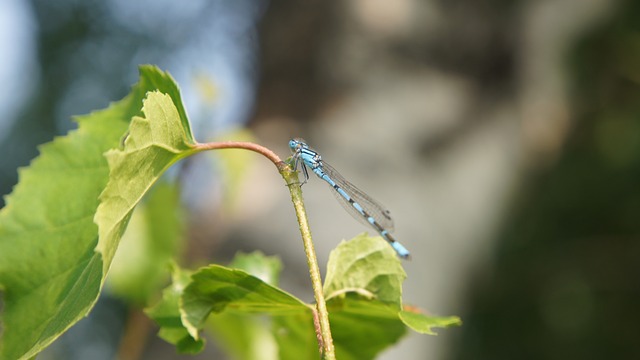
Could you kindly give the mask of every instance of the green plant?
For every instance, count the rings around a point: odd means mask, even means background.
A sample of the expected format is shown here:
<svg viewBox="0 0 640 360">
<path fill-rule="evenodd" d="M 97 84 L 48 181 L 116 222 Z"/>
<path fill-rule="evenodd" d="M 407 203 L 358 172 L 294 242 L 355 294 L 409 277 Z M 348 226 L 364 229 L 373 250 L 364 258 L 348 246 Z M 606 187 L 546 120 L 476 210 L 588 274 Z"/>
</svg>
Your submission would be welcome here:
<svg viewBox="0 0 640 360">
<path fill-rule="evenodd" d="M 242 359 L 253 359 L 252 345 L 259 336 L 269 338 L 276 345 L 275 356 L 284 359 L 323 358 L 370 359 L 404 335 L 407 326 L 419 332 L 432 334 L 432 328 L 460 324 L 457 317 L 432 317 L 402 307 L 401 284 L 406 275 L 392 249 L 381 239 L 362 235 L 339 246 L 331 255 L 325 281 L 322 285 L 304 209 L 297 174 L 271 151 L 255 144 L 234 142 L 199 144 L 194 140 L 177 85 L 169 75 L 149 65 L 140 68 L 140 80 L 127 97 L 105 109 L 77 118 L 78 129 L 41 147 L 40 154 L 29 167 L 19 170 L 20 180 L 0 213 L 0 285 L 3 292 L 2 334 L 0 345 L 0 359 L 27 359 L 35 356 L 92 309 L 104 284 L 116 250 L 137 206 L 167 168 L 181 159 L 202 151 L 229 148 L 241 148 L 261 153 L 273 162 L 289 187 L 298 218 L 312 278 L 317 304 L 307 304 L 276 287 L 280 265 L 277 260 L 259 254 L 239 255 L 229 267 L 211 265 L 192 271 L 182 269 L 171 260 L 177 248 L 174 240 L 180 229 L 169 221 L 161 222 L 168 228 L 156 232 L 151 251 L 144 252 L 153 259 L 139 264 L 129 282 L 116 282 L 117 293 L 143 304 L 161 286 L 163 267 L 172 264 L 172 284 L 164 290 L 162 300 L 145 311 L 161 326 L 160 336 L 176 345 L 179 352 L 198 352 L 204 344 L 200 334 L 201 329 L 227 329 L 229 351 Z M 154 198 L 175 205 L 175 192 L 161 186 L 152 191 Z M 156 210 L 147 216 L 166 216 Z"/>
</svg>

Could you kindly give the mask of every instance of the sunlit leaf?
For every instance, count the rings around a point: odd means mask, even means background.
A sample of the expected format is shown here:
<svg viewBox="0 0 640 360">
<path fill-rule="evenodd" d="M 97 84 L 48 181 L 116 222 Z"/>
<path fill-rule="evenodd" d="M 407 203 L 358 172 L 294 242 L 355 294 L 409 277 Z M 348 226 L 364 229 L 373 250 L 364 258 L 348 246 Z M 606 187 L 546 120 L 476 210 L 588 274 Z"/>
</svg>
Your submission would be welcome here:
<svg viewBox="0 0 640 360">
<path fill-rule="evenodd" d="M 134 208 L 148 190 L 169 166 L 193 152 L 191 145 L 195 142 L 182 127 L 179 113 L 170 96 L 157 91 L 151 91 L 143 102 L 144 117 L 136 116 L 132 119 L 129 129 L 129 133 L 124 142 L 124 148 L 110 150 L 105 155 L 109 163 L 110 172 L 108 184 L 100 196 L 100 202 L 94 220 L 99 225 L 99 240 L 96 250 L 102 253 L 105 259 L 104 272 L 106 272 Z"/>
<path fill-rule="evenodd" d="M 391 247 L 382 238 L 360 235 L 349 241 L 343 242 L 331 253 L 327 268 L 327 274 L 324 290 L 327 297 L 332 331 L 336 347 L 337 357 L 341 359 L 373 359 L 386 348 L 396 343 L 406 332 L 407 326 L 421 333 L 434 334 L 431 327 L 446 327 L 460 324 L 458 317 L 432 317 L 416 312 L 402 311 L 402 283 L 406 276 L 399 259 Z"/>
<path fill-rule="evenodd" d="M 279 314 L 282 310 L 275 310 L 282 306 L 287 308 L 284 312 L 287 318 L 292 315 L 291 308 L 295 308 L 294 313 L 305 319 L 314 340 L 311 313 L 308 306 L 244 271 L 249 271 L 273 283 L 277 283 L 281 264 L 277 258 L 265 256 L 258 252 L 249 254 L 237 254 L 231 265 L 239 269 L 233 270 L 219 266 L 201 269 L 199 276 L 189 277 L 174 275 L 175 284 L 166 289 L 162 300 L 146 312 L 161 325 L 160 335 L 166 340 L 176 345 L 180 342 L 187 342 L 185 336 L 191 337 L 187 331 L 189 324 L 183 326 L 184 321 L 194 310 L 201 318 L 200 324 L 207 319 L 204 329 L 212 332 L 222 348 L 237 359 L 247 360 L 256 359 L 282 359 L 278 354 L 278 347 L 272 331 L 270 319 L 260 314 L 275 311 Z M 179 317 L 179 299 L 191 283 L 185 298 L 188 299 L 198 295 L 200 290 L 210 285 L 227 288 L 205 294 L 207 299 L 202 299 L 200 304 L 193 304 L 185 307 L 183 319 Z M 247 296 L 249 301 L 238 295 L 247 288 L 248 283 L 263 284 L 255 288 L 255 293 Z M 208 314 L 209 306 L 221 299 L 226 305 L 223 311 Z M 214 273 L 225 275 L 241 275 L 232 279 L 215 279 Z M 228 293 L 239 300 L 229 301 Z M 186 272 L 176 269 L 174 273 L 186 274 Z M 163 334 L 172 334 L 171 338 Z"/>
<path fill-rule="evenodd" d="M 166 168 L 175 159 L 151 153 L 147 159 L 138 163 L 140 173 L 130 171 L 113 177 L 114 168 L 132 170 L 134 165 L 126 165 L 116 152 L 110 152 L 109 161 L 103 156 L 107 150 L 119 147 L 132 117 L 136 117 L 131 133 L 125 142 L 129 149 L 145 142 L 149 130 L 155 136 L 158 127 L 168 134 L 179 128 L 178 135 L 181 139 L 192 139 L 177 86 L 169 76 L 154 67 L 142 67 L 139 82 L 127 97 L 104 110 L 77 118 L 79 127 L 68 135 L 40 147 L 40 154 L 29 167 L 19 170 L 19 182 L 11 195 L 6 198 L 6 206 L 0 212 L 0 286 L 3 291 L 2 337 L 0 341 L 0 359 L 12 359 L 31 358 L 87 313 L 96 301 L 119 240 L 135 203 L 156 178 L 138 175 Z M 109 189 L 101 199 L 106 201 L 98 218 L 99 230 L 94 221 L 101 194 L 109 182 Z M 146 118 L 141 117 L 142 101 L 148 92 L 155 90 L 170 94 L 151 93 L 146 105 Z M 172 120 L 178 125 L 157 124 L 144 126 L 151 116 L 155 121 Z"/>
<path fill-rule="evenodd" d="M 264 315 L 246 314 L 229 311 L 224 311 L 210 316 L 205 329 L 214 333 L 213 337 L 221 348 L 238 360 L 250 360 L 257 359 L 262 360 L 279 359 L 277 345 L 271 330 L 270 319 Z M 238 253 L 229 266 L 246 272 L 273 286 L 277 286 L 282 265 L 278 257 L 267 256 L 257 251 L 249 254 Z"/>
<path fill-rule="evenodd" d="M 294 314 L 283 316 L 272 316 L 272 330 L 278 345 L 278 354 L 280 360 L 318 360 L 320 356 L 318 341 L 314 327 L 313 319 L 311 311 L 306 313 Z"/>
<path fill-rule="evenodd" d="M 380 352 L 400 339 L 406 332 L 406 327 L 398 317 L 398 313 L 401 308 L 402 283 L 406 277 L 400 261 L 392 248 L 385 241 L 378 237 L 370 237 L 363 234 L 341 244 L 331 252 L 327 268 L 327 274 L 324 286 L 324 292 L 327 297 L 332 331 L 338 359 L 373 359 Z"/>
<path fill-rule="evenodd" d="M 399 310 L 401 305 L 402 283 L 406 276 L 399 259 L 387 242 L 378 237 L 372 237 L 362 234 L 349 241 L 344 242 L 331 252 L 327 267 L 327 274 L 325 279 L 324 288 L 325 297 L 329 299 L 350 292 L 356 292 L 363 296 L 370 296 L 383 302 L 395 304 Z"/>
<path fill-rule="evenodd" d="M 354 293 L 352 293 L 342 298 L 335 298 L 328 303 L 331 325 L 336 351 L 337 358 L 358 360 L 373 359 L 382 351 L 397 342 L 407 331 L 406 327 L 398 317 L 398 312 L 395 305 L 365 298 Z"/>
<path fill-rule="evenodd" d="M 198 339 L 198 330 L 202 328 L 210 313 L 218 313 L 226 310 L 257 314 L 259 313 L 283 315 L 308 311 L 308 307 L 301 301 L 280 289 L 271 286 L 259 279 L 241 270 L 231 269 L 217 265 L 212 265 L 199 270 L 192 275 L 192 281 L 185 290 L 182 298 L 181 307 L 183 315 L 183 322 L 193 337 Z"/>
<path fill-rule="evenodd" d="M 274 286 L 278 286 L 280 273 L 282 269 L 282 264 L 279 258 L 272 256 L 266 256 L 259 251 L 247 254 L 243 253 L 238 253 L 230 264 L 229 267 L 245 271 L 249 274 L 258 278 L 268 284 Z"/>
</svg>

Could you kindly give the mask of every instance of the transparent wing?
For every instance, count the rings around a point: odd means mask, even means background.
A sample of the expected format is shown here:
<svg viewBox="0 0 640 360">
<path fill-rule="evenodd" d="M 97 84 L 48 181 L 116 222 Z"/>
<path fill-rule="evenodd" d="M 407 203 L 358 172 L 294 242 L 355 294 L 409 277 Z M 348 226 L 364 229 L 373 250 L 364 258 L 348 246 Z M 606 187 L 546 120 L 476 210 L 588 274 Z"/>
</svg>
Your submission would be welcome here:
<svg viewBox="0 0 640 360">
<path fill-rule="evenodd" d="M 389 232 L 393 232 L 394 228 L 394 222 L 388 210 L 382 205 L 367 195 L 345 179 L 332 167 L 323 161 L 322 166 L 323 171 L 357 203 L 372 217 L 376 220 L 381 227 Z M 333 192 L 341 205 L 355 218 L 362 223 L 367 225 L 372 226 L 364 216 L 356 209 L 344 197 L 334 190 Z"/>
</svg>

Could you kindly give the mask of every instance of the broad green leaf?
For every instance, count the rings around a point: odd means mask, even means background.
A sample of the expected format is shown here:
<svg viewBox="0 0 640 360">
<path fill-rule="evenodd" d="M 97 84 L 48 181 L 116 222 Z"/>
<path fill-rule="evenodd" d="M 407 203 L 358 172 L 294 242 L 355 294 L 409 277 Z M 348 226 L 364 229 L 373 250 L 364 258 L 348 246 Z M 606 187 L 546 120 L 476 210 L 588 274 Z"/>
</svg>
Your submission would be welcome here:
<svg viewBox="0 0 640 360">
<path fill-rule="evenodd" d="M 328 302 L 332 330 L 338 359 L 372 359 L 380 352 L 400 339 L 406 332 L 407 325 L 421 333 L 433 334 L 430 327 L 443 327 L 459 324 L 459 319 L 455 317 L 440 318 L 427 316 L 402 310 L 401 285 L 406 276 L 397 255 L 385 241 L 378 237 L 370 237 L 361 235 L 349 241 L 341 243 L 330 255 L 324 289 Z"/>
<path fill-rule="evenodd" d="M 136 208 L 120 243 L 112 264 L 106 285 L 109 290 L 119 296 L 140 305 L 146 304 L 150 297 L 156 295 L 169 278 L 169 262 L 180 252 L 183 227 L 178 188 L 176 182 L 159 181 Z"/>
<path fill-rule="evenodd" d="M 210 313 L 219 313 L 224 310 L 255 314 L 259 313 L 283 315 L 309 311 L 308 307 L 301 301 L 285 292 L 266 283 L 242 270 L 231 269 L 217 265 L 212 265 L 200 269 L 192 275 L 192 281 L 185 290 L 181 300 L 181 309 L 183 323 L 194 338 L 198 339 L 198 330 L 203 328 L 205 322 Z"/>
<path fill-rule="evenodd" d="M 243 314 L 238 312 L 228 311 L 223 312 L 210 315 L 205 328 L 206 331 L 212 334 L 211 339 L 232 358 L 238 360 L 279 360 L 277 343 L 270 329 L 270 320 L 267 316 L 252 314 Z"/>
<path fill-rule="evenodd" d="M 276 339 L 278 346 L 279 360 L 318 360 L 320 357 L 320 352 L 313 321 L 313 316 L 310 310 L 308 313 L 293 314 L 285 316 L 272 316 L 272 323 L 273 333 Z"/>
<path fill-rule="evenodd" d="M 441 317 L 435 317 L 412 311 L 401 311 L 399 314 L 400 319 L 408 326 L 415 331 L 420 333 L 432 335 L 438 335 L 431 329 L 435 327 L 444 328 L 454 326 L 460 326 L 462 323 L 459 317 L 455 316 Z"/>
<path fill-rule="evenodd" d="M 269 359 L 273 358 L 302 360 L 319 358 L 318 344 L 314 327 L 312 309 L 294 297 L 241 270 L 212 265 L 201 269 L 191 276 L 191 282 L 184 290 L 180 303 L 183 324 L 195 339 L 207 320 L 207 330 L 213 330 L 229 352 L 240 360 Z M 459 320 L 455 317 L 441 318 L 430 317 L 401 310 L 399 302 L 382 299 L 399 299 L 404 275 L 394 251 L 382 239 L 360 236 L 351 241 L 343 243 L 332 253 L 330 260 L 334 278 L 333 285 L 324 288 L 334 289 L 333 296 L 327 301 L 331 326 L 337 357 L 341 359 L 373 359 L 383 350 L 396 343 L 406 334 L 408 325 L 421 333 L 430 333 L 432 327 L 444 327 L 457 324 Z M 259 274 L 268 274 L 264 277 L 277 280 L 280 265 L 278 261 L 256 253 L 238 256 L 232 265 Z M 274 338 L 277 345 L 277 357 L 274 345 Z"/>
<path fill-rule="evenodd" d="M 328 302 L 331 329 L 338 359 L 373 359 L 382 351 L 395 343 L 406 334 L 407 328 L 398 317 L 398 312 L 393 304 L 386 304 L 379 301 L 365 298 L 353 293 L 349 293 L 344 296 L 334 298 Z M 274 334 L 278 342 L 280 359 L 302 360 L 319 358 L 318 344 L 312 320 L 311 313 L 304 314 L 281 316 L 273 316 Z"/>
<path fill-rule="evenodd" d="M 226 311 L 210 315 L 206 330 L 211 330 L 221 346 L 237 359 L 246 360 L 262 360 L 275 359 L 284 360 L 319 359 L 319 354 L 311 310 L 303 311 L 267 317 L 251 313 L 245 314 L 239 311 Z M 229 266 L 244 271 L 254 276 L 273 286 L 277 285 L 282 265 L 279 259 L 275 257 L 268 257 L 257 251 L 250 254 L 237 254 Z"/>
<path fill-rule="evenodd" d="M 149 189 L 167 168 L 182 158 L 193 153 L 192 146 L 196 142 L 182 126 L 179 112 L 170 96 L 157 91 L 151 91 L 143 102 L 144 117 L 136 116 L 130 122 L 129 133 L 124 142 L 124 149 L 114 149 L 105 153 L 110 167 L 109 182 L 100 196 L 100 202 L 94 220 L 99 228 L 99 239 L 96 250 L 102 253 L 105 260 L 103 267 L 106 273 L 134 208 Z"/>
<path fill-rule="evenodd" d="M 282 268 L 282 264 L 279 258 L 272 256 L 265 256 L 261 251 L 256 251 L 248 254 L 242 253 L 237 253 L 228 267 L 242 270 L 272 286 L 277 286 L 279 282 L 279 278 Z"/>
<path fill-rule="evenodd" d="M 406 333 L 406 327 L 398 317 L 398 313 L 401 308 L 402 283 L 406 275 L 396 254 L 386 241 L 378 237 L 372 237 L 362 234 L 349 241 L 343 242 L 331 252 L 327 268 L 327 274 L 324 286 L 324 293 L 327 298 L 337 358 L 344 359 L 372 359 L 383 350 L 395 343 Z"/>
<path fill-rule="evenodd" d="M 348 293 L 345 297 L 335 298 L 328 302 L 332 335 L 337 359 L 374 359 L 379 353 L 397 342 L 406 332 L 406 327 L 398 318 L 394 306 Z M 274 331 L 279 347 L 280 359 L 292 360 L 319 359 L 319 350 L 311 314 L 301 314 L 286 316 L 273 316 Z"/>
<path fill-rule="evenodd" d="M 227 311 L 221 313 L 209 315 L 205 329 L 215 333 L 215 338 L 220 340 L 220 345 L 237 359 L 277 359 L 277 345 L 270 331 L 270 324 L 265 317 L 256 315 L 252 311 L 251 315 L 244 315 L 239 312 Z M 191 280 L 191 274 L 174 267 L 174 283 L 164 291 L 162 300 L 151 308 L 145 311 L 161 326 L 160 336 L 169 342 L 178 346 L 178 351 L 183 352 L 182 343 L 189 343 L 187 337 L 195 341 L 189 334 L 181 319 L 178 300 Z M 265 256 L 259 252 L 248 254 L 238 253 L 231 265 L 250 271 L 267 279 L 272 283 L 278 281 L 281 264 L 277 258 Z M 202 343 L 200 338 L 197 343 Z"/>
<path fill-rule="evenodd" d="M 272 333 L 269 319 L 263 315 L 245 314 L 227 311 L 210 315 L 205 329 L 214 333 L 213 337 L 221 348 L 238 360 L 249 360 L 258 359 L 262 360 L 279 359 L 277 344 Z M 267 256 L 257 251 L 249 254 L 237 253 L 229 267 L 242 270 L 272 286 L 277 286 L 282 265 L 277 257 Z"/>
<path fill-rule="evenodd" d="M 140 80 L 127 97 L 104 110 L 76 118 L 79 128 L 40 147 L 40 154 L 28 168 L 19 169 L 19 182 L 6 200 L 6 205 L 0 212 L 0 287 L 3 291 L 2 337 L 0 341 L 0 359 L 17 359 L 33 357 L 74 323 L 87 314 L 96 300 L 117 243 L 116 237 L 100 240 L 100 252 L 94 251 L 98 242 L 98 228 L 93 221 L 99 203 L 98 197 L 109 181 L 109 168 L 103 152 L 119 146 L 132 116 L 140 115 L 142 100 L 147 92 L 158 89 L 171 95 L 180 108 L 178 120 L 190 139 L 188 123 L 180 102 L 178 88 L 168 74 L 150 66 L 140 68 Z M 118 232 L 123 229 L 128 216 L 124 216 Z"/>
<path fill-rule="evenodd" d="M 398 317 L 398 311 L 394 304 L 384 303 L 380 301 L 367 299 L 354 293 L 350 293 L 344 297 L 335 298 L 328 302 L 332 333 L 336 350 L 337 359 L 355 360 L 374 359 L 381 351 L 394 344 L 406 333 L 406 327 Z"/>
<path fill-rule="evenodd" d="M 348 292 L 356 292 L 361 295 L 371 297 L 387 303 L 395 304 L 399 311 L 401 306 L 402 283 L 406 277 L 405 273 L 397 256 L 388 243 L 379 237 L 372 237 L 362 234 L 349 241 L 343 242 L 331 252 L 327 267 L 327 272 L 323 290 L 326 298 L 330 299 Z"/>
<path fill-rule="evenodd" d="M 195 339 L 190 335 L 182 324 L 179 308 L 179 300 L 185 288 L 190 281 L 190 277 L 191 273 L 183 270 L 174 265 L 172 273 L 172 284 L 163 291 L 162 299 L 152 307 L 144 311 L 148 315 L 161 327 L 158 335 L 166 341 L 175 345 L 180 353 L 194 354 L 200 352 L 204 346 L 204 339 Z"/>
</svg>

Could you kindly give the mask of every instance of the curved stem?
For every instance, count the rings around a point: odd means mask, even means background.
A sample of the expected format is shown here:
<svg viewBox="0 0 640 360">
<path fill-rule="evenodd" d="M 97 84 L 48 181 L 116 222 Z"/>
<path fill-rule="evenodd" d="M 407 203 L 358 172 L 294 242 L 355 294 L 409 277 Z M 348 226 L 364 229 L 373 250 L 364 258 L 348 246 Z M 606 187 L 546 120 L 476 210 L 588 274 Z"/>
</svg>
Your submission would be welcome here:
<svg viewBox="0 0 640 360">
<path fill-rule="evenodd" d="M 193 146 L 194 150 L 201 151 L 207 150 L 224 149 L 244 149 L 256 152 L 261 154 L 266 157 L 274 163 L 279 170 L 281 170 L 281 166 L 287 166 L 275 153 L 269 149 L 257 144 L 248 142 L 230 141 L 224 141 L 222 142 L 202 143 L 198 143 Z"/>
<path fill-rule="evenodd" d="M 227 141 L 225 142 L 220 142 L 197 144 L 193 147 L 195 151 L 199 151 L 219 149 L 245 149 L 259 153 L 271 160 L 278 169 L 279 172 L 284 179 L 290 191 L 291 197 L 297 217 L 307 259 L 313 289 L 316 302 L 317 318 L 317 322 L 319 325 L 320 335 L 318 339 L 322 354 L 322 359 L 335 360 L 335 350 L 330 329 L 329 318 L 322 287 L 322 280 L 307 218 L 297 171 L 294 171 L 289 165 L 284 162 L 272 151 L 260 145 L 254 143 L 244 142 Z M 316 323 L 316 315 L 314 312 L 314 323 Z"/>
</svg>

